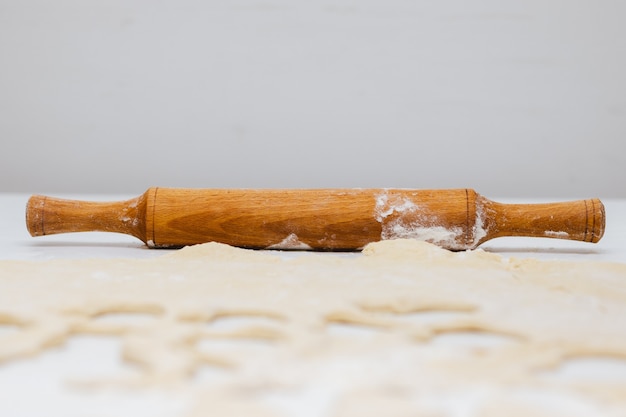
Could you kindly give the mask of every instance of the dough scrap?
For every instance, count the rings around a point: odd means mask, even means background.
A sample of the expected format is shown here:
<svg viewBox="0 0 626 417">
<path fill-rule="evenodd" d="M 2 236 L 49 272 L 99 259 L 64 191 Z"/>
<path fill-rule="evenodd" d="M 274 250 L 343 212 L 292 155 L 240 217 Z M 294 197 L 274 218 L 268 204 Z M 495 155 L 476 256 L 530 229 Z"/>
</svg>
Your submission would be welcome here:
<svg viewBox="0 0 626 417">
<path fill-rule="evenodd" d="M 0 365 L 35 356 L 80 334 L 116 336 L 122 341 L 122 360 L 137 371 L 114 378 L 92 378 L 72 382 L 93 388 L 112 387 L 137 390 L 174 385 L 188 392 L 192 400 L 183 417 L 208 415 L 298 415 L 298 407 L 307 402 L 307 415 L 332 417 L 380 415 L 421 416 L 562 415 L 626 415 L 626 377 L 601 381 L 557 378 L 558 369 L 574 358 L 603 357 L 626 363 L 626 265 L 614 263 L 566 262 L 508 259 L 483 251 L 451 252 L 427 243 L 411 240 L 391 240 L 368 245 L 360 256 L 308 253 L 287 260 L 273 253 L 245 250 L 214 243 L 191 246 L 153 259 L 18 261 L 0 261 L 0 326 L 13 326 L 18 330 L 0 334 Z M 112 319 L 117 314 L 141 314 L 148 319 L 130 323 Z M 217 376 L 204 381 L 199 377 L 206 369 L 219 371 Z"/>
</svg>

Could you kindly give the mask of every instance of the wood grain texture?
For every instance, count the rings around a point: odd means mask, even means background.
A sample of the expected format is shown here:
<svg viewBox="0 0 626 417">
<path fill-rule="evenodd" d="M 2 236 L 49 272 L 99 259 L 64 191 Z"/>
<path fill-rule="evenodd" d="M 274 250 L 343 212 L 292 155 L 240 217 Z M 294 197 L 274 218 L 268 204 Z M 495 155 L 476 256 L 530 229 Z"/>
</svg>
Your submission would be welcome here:
<svg viewBox="0 0 626 417">
<path fill-rule="evenodd" d="M 412 238 L 429 241 L 452 250 L 471 249 L 490 239 L 503 236 L 549 237 L 598 243 L 604 232 L 605 216 L 603 204 L 596 199 L 544 204 L 502 204 L 484 198 L 471 189 L 437 190 L 374 189 L 178 189 L 153 187 L 135 199 L 108 203 L 73 201 L 41 196 L 32 196 L 27 206 L 26 222 L 32 236 L 81 231 L 109 231 L 133 235 L 151 247 L 176 247 L 214 241 L 247 248 L 334 250 L 358 250 L 368 243 L 385 239 Z"/>
<path fill-rule="evenodd" d="M 145 242 L 146 204 L 144 195 L 131 200 L 116 202 L 92 202 L 62 199 L 38 195 L 33 195 L 27 203 L 26 216 L 27 228 L 32 236 L 39 236 L 73 232 L 88 232 L 93 231 L 114 232 L 132 235 Z"/>
</svg>

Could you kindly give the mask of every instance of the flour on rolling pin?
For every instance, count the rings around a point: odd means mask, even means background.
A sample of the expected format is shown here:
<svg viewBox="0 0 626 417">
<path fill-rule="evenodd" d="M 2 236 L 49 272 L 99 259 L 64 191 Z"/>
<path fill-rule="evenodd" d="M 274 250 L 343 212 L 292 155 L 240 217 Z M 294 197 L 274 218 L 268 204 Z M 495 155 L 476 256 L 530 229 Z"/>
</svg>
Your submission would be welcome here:
<svg viewBox="0 0 626 417">
<path fill-rule="evenodd" d="M 545 231 L 544 233 L 546 237 L 551 237 L 556 238 L 567 239 L 569 234 L 566 232 L 560 231 L 556 231 L 548 230 L 550 231 Z"/>
<path fill-rule="evenodd" d="M 153 187 L 137 198 L 126 201 L 102 203 L 66 200 L 34 195 L 28 202 L 26 216 L 28 230 L 33 236 L 80 231 L 108 231 L 133 235 L 151 247 L 179 247 L 212 241 L 252 249 L 321 250 L 359 250 L 371 242 L 407 238 L 425 241 L 453 250 L 473 249 L 488 240 L 503 236 L 546 237 L 597 243 L 602 238 L 605 226 L 604 206 L 598 199 L 540 204 L 504 204 L 489 200 L 470 189 L 433 190 L 381 189 L 295 189 L 273 190 L 245 189 L 176 189 Z"/>
<path fill-rule="evenodd" d="M 416 202 L 405 197 L 391 196 L 386 190 L 376 196 L 375 217 L 382 225 L 381 240 L 406 239 L 414 239 L 428 242 L 451 249 L 465 249 L 457 244 L 465 232 L 462 227 L 454 226 L 445 226 L 445 222 L 441 221 L 436 214 L 425 214 Z M 484 220 L 484 215 L 481 208 L 477 208 L 476 219 L 473 227 L 474 245 L 476 245 L 487 235 L 487 231 L 483 228 Z M 388 221 L 387 218 L 397 212 L 399 217 Z M 417 217 L 417 220 L 411 221 L 406 218 Z"/>
<path fill-rule="evenodd" d="M 271 250 L 312 250 L 311 246 L 310 246 L 305 243 L 301 242 L 298 238 L 296 234 L 292 233 L 280 242 L 276 244 L 271 245 L 265 248 Z"/>
</svg>

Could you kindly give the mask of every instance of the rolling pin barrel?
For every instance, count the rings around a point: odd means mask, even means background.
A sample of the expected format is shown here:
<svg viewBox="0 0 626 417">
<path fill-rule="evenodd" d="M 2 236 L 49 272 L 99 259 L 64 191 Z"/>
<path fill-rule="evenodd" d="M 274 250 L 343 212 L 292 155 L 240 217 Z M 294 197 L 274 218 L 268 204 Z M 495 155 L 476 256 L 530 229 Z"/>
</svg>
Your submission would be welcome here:
<svg viewBox="0 0 626 417">
<path fill-rule="evenodd" d="M 125 233 L 136 237 L 151 247 L 176 247 L 214 241 L 247 248 L 267 249 L 357 250 L 371 242 L 388 239 L 411 238 L 428 241 L 451 250 L 471 249 L 492 238 L 506 236 L 548 237 L 598 243 L 604 232 L 605 216 L 603 204 L 596 199 L 544 204 L 502 204 L 486 199 L 470 189 L 441 190 L 369 189 L 261 190 L 245 189 L 178 189 L 153 187 L 137 198 L 118 202 L 88 202 L 33 195 L 27 204 L 26 223 L 32 236 L 71 232 L 98 231 Z"/>
</svg>

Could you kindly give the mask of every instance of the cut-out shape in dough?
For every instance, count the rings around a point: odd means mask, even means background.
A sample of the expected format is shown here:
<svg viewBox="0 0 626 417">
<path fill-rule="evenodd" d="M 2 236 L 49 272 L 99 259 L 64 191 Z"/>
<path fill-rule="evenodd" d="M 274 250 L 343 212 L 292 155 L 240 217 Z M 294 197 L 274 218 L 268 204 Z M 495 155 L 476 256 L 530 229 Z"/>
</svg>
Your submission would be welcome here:
<svg viewBox="0 0 626 417">
<path fill-rule="evenodd" d="M 120 378 L 138 374 L 139 370 L 131 364 L 123 360 L 122 349 L 122 340 L 116 337 L 106 336 L 78 335 L 71 335 L 60 348 L 68 356 L 83 364 L 81 367 L 74 370 L 72 375 L 72 379 L 114 378 Z"/>
<path fill-rule="evenodd" d="M 19 326 L 15 324 L 6 324 L 0 323 L 0 338 L 17 333 L 20 330 L 20 326 Z"/>
<path fill-rule="evenodd" d="M 96 315 L 92 320 L 92 322 L 102 324 L 116 324 L 138 326 L 154 323 L 156 319 L 155 315 L 151 313 L 135 312 L 109 312 Z"/>
<path fill-rule="evenodd" d="M 193 382 L 201 384 L 208 384 L 221 383 L 225 381 L 232 376 L 233 371 L 229 368 L 224 366 L 207 365 L 203 365 L 198 367 L 194 373 L 193 378 Z"/>
<path fill-rule="evenodd" d="M 371 314 L 363 314 L 359 312 L 347 311 L 338 311 L 327 314 L 325 319 L 328 324 L 333 324 L 331 323 L 357 326 L 372 327 L 376 327 L 380 329 L 388 328 L 393 326 L 393 323 L 388 320 L 381 319 Z"/>
<path fill-rule="evenodd" d="M 593 355 L 587 356 L 577 356 L 565 359 L 555 369 L 542 372 L 543 376 L 550 378 L 557 378 L 566 381 L 605 382 L 616 382 L 626 384 L 626 357 L 617 357 Z"/>
<path fill-rule="evenodd" d="M 23 321 L 9 314 L 4 314 L 0 313 L 0 338 L 6 336 L 13 335 L 20 331 L 25 324 Z"/>
<path fill-rule="evenodd" d="M 425 310 L 416 312 L 401 314 L 393 313 L 386 316 L 398 323 L 420 327 L 452 322 L 459 320 L 463 320 L 467 318 L 468 314 L 464 312 L 454 311 L 432 310 Z"/>
<path fill-rule="evenodd" d="M 207 328 L 213 331 L 219 331 L 224 332 L 241 330 L 252 327 L 265 326 L 271 328 L 281 326 L 282 321 L 266 315 L 242 315 L 236 314 L 230 315 L 224 314 L 215 318 L 207 323 Z"/>
<path fill-rule="evenodd" d="M 327 324 L 327 333 L 332 336 L 346 337 L 349 338 L 353 337 L 364 338 L 369 338 L 374 337 L 381 334 L 381 327 L 376 327 L 368 326 L 361 324 L 353 324 L 347 323 L 336 322 Z"/>
<path fill-rule="evenodd" d="M 430 341 L 431 346 L 438 347 L 456 349 L 489 349 L 514 346 L 520 342 L 518 340 L 510 336 L 499 333 L 490 332 L 484 330 L 461 329 L 457 330 L 448 330 L 439 333 L 432 337 Z"/>
<path fill-rule="evenodd" d="M 202 353 L 214 355 L 225 354 L 228 356 L 237 355 L 243 356 L 265 354 L 271 352 L 276 346 L 273 342 L 266 339 L 256 338 L 206 338 L 198 341 L 196 345 L 197 350 Z"/>
<path fill-rule="evenodd" d="M 405 299 L 392 304 L 385 305 L 365 304 L 361 306 L 362 310 L 380 319 L 391 320 L 396 324 L 411 325 L 421 327 L 436 324 L 446 323 L 469 318 L 471 313 L 477 310 L 476 306 L 462 302 L 442 302 L 438 304 L 427 304 L 415 302 L 412 303 Z"/>
</svg>

